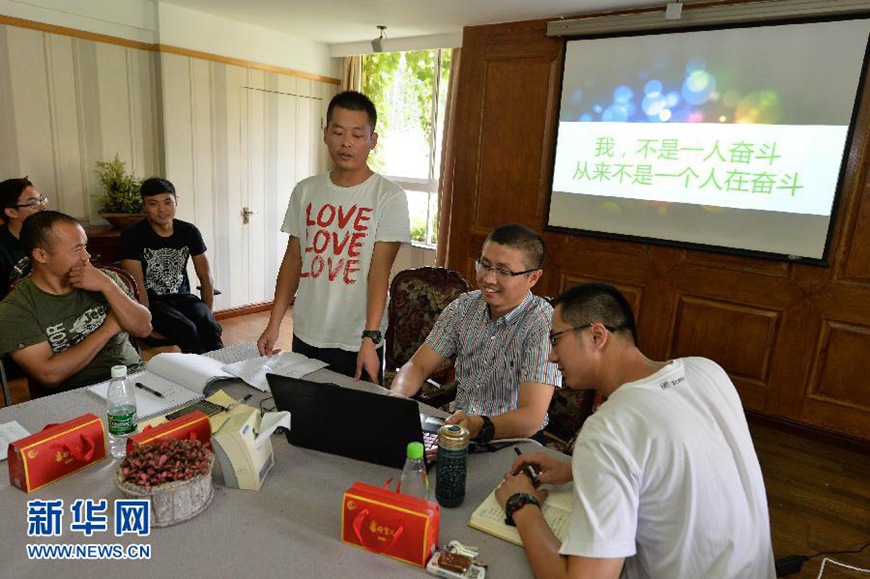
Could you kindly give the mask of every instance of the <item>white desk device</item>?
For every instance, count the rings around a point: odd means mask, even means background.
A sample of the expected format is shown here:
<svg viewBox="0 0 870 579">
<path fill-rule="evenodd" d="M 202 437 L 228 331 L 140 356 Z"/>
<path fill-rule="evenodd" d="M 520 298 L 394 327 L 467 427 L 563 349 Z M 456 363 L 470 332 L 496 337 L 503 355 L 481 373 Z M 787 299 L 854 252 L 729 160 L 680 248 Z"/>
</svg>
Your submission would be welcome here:
<svg viewBox="0 0 870 579">
<path fill-rule="evenodd" d="M 259 490 L 266 476 L 274 464 L 273 448 L 270 438 L 275 429 L 281 426 L 290 427 L 290 415 L 286 412 L 278 412 L 268 413 L 261 418 L 259 410 L 244 405 L 236 409 L 212 437 L 213 447 L 221 466 L 226 487 L 250 490 Z"/>
</svg>

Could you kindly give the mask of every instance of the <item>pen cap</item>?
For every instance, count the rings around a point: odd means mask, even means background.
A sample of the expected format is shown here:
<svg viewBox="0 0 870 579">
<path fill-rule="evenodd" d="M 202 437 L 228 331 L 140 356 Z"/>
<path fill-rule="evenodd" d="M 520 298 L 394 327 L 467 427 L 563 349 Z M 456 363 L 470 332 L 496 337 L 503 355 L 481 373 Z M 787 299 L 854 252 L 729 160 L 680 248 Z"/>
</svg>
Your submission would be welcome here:
<svg viewBox="0 0 870 579">
<path fill-rule="evenodd" d="M 111 367 L 111 378 L 127 378 L 127 367 L 123 365 L 116 365 Z"/>
</svg>

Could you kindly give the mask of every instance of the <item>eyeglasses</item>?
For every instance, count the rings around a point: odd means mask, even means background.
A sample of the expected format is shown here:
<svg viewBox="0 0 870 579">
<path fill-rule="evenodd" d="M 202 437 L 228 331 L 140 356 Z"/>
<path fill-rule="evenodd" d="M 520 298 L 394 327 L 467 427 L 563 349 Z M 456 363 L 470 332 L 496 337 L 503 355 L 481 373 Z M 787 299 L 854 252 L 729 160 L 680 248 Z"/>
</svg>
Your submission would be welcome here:
<svg viewBox="0 0 870 579">
<path fill-rule="evenodd" d="M 552 347 L 555 347 L 559 338 L 565 334 L 589 328 L 595 325 L 594 321 L 589 323 L 576 326 L 548 335 Z M 616 332 L 618 328 L 602 324 L 606 329 L 612 333 Z"/>
<path fill-rule="evenodd" d="M 502 268 L 493 267 L 482 262 L 480 258 L 475 261 L 475 269 L 478 274 L 484 274 L 492 272 L 497 277 L 501 279 L 505 279 L 509 277 L 514 277 L 531 273 L 541 268 L 537 267 L 523 271 L 517 272 Z"/>
<path fill-rule="evenodd" d="M 33 199 L 28 202 L 24 204 L 20 204 L 14 205 L 11 207 L 20 208 L 34 208 L 40 205 L 44 205 L 48 203 L 49 198 L 45 196 L 40 196 L 39 198 Z"/>
</svg>

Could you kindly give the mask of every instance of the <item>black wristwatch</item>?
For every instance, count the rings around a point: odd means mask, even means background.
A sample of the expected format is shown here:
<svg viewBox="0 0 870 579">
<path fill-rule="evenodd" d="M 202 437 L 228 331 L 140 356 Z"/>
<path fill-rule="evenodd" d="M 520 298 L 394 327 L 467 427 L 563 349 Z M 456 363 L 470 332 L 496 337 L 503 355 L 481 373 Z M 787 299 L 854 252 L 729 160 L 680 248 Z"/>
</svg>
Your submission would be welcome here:
<svg viewBox="0 0 870 579">
<path fill-rule="evenodd" d="M 474 440 L 481 443 L 488 443 L 493 439 L 495 432 L 494 424 L 488 416 L 482 415 L 479 417 L 484 421 L 478 434 Z"/>
<path fill-rule="evenodd" d="M 528 504 L 532 504 L 540 508 L 540 502 L 532 495 L 525 492 L 521 492 L 511 495 L 507 500 L 505 506 L 505 511 L 506 515 L 505 520 L 505 524 L 512 526 L 516 526 L 513 517 L 516 511 Z"/>
<path fill-rule="evenodd" d="M 364 330 L 361 335 L 361 338 L 367 338 L 371 339 L 374 345 L 378 345 L 382 339 L 382 333 L 378 330 Z"/>
</svg>

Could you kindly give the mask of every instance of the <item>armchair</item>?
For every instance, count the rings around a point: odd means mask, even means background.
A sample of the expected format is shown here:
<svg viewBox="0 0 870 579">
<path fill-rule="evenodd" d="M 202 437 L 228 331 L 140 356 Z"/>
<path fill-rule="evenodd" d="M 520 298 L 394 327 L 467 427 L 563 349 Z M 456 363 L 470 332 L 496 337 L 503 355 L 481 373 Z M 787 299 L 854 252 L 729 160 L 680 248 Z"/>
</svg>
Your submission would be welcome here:
<svg viewBox="0 0 870 579">
<path fill-rule="evenodd" d="M 457 271 L 436 267 L 422 267 L 397 273 L 390 284 L 390 300 L 388 310 L 388 327 L 385 338 L 385 364 L 384 383 L 388 388 L 399 369 L 408 362 L 425 340 L 443 309 L 461 294 L 471 290 L 470 284 Z M 431 406 L 440 407 L 446 405 L 455 397 L 456 385 L 453 381 L 452 363 L 447 363 L 434 373 L 415 398 Z"/>
</svg>

